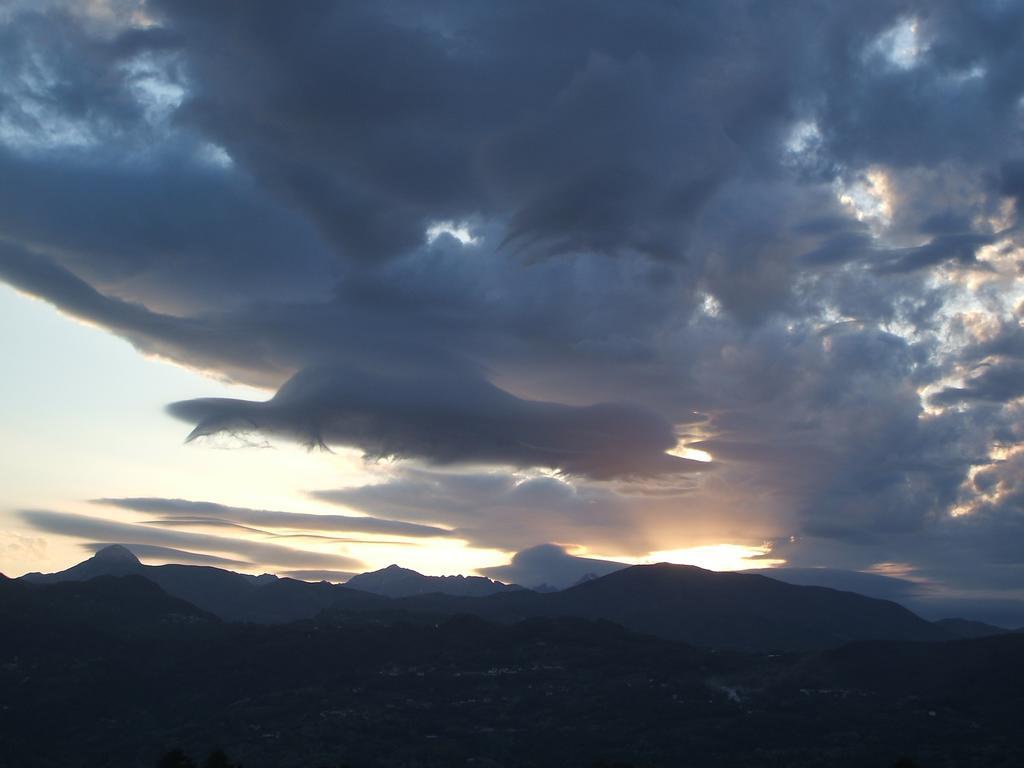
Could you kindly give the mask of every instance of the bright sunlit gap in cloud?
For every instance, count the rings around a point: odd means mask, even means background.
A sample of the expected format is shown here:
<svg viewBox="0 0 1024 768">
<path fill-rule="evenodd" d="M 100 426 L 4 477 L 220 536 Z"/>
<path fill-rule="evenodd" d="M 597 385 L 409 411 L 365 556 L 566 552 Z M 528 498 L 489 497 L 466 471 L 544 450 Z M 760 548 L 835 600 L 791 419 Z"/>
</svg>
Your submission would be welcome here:
<svg viewBox="0 0 1024 768">
<path fill-rule="evenodd" d="M 814 120 L 800 120 L 793 125 L 783 144 L 786 160 L 791 163 L 798 163 L 814 155 L 821 147 L 823 139 L 818 123 Z"/>
<path fill-rule="evenodd" d="M 950 517 L 956 518 L 972 515 L 987 506 L 992 507 L 1006 503 L 1008 496 L 1015 496 L 1018 492 L 1016 482 L 1006 483 L 1004 479 L 997 475 L 995 480 L 986 481 L 978 475 L 987 470 L 992 471 L 997 465 L 1004 464 L 1024 454 L 1024 447 L 999 443 L 994 443 L 988 451 L 987 462 L 971 465 L 959 489 L 962 501 L 949 508 Z M 1018 403 L 1024 402 L 1024 398 L 1018 398 Z"/>
<path fill-rule="evenodd" d="M 912 580 L 914 575 L 914 568 L 911 564 L 902 562 L 886 562 L 877 562 L 865 570 L 868 572 L 895 578 Z"/>
<path fill-rule="evenodd" d="M 933 396 L 947 389 L 956 389 L 968 387 L 972 378 L 987 367 L 1007 362 L 999 356 L 988 356 L 966 365 L 958 361 L 964 348 L 996 342 L 1006 326 L 1015 323 L 1019 324 L 1018 309 L 1024 302 L 1024 284 L 1018 279 L 1024 261 L 1024 248 L 1019 247 L 1011 237 L 1001 237 L 993 242 L 982 246 L 975 251 L 975 265 L 969 270 L 958 264 L 941 265 L 932 270 L 927 279 L 928 289 L 945 292 L 944 302 L 933 314 L 937 330 L 936 343 L 932 358 L 933 363 L 946 368 L 945 374 L 917 388 L 925 415 L 936 416 L 948 411 L 963 411 L 967 406 L 963 403 L 932 401 Z M 998 235 L 1014 225 L 1015 215 L 1012 206 L 1003 204 L 993 216 L 975 219 L 974 227 Z M 952 510 L 954 515 L 962 514 L 962 504 Z"/>
<path fill-rule="evenodd" d="M 716 318 L 720 316 L 722 309 L 721 302 L 713 295 L 705 292 L 700 295 L 700 310 L 705 317 Z"/>
<path fill-rule="evenodd" d="M 173 76 L 174 62 L 172 58 L 157 56 L 150 53 L 137 56 L 124 63 L 123 69 L 133 95 L 145 111 L 148 119 L 152 123 L 162 122 L 181 106 L 186 94 L 185 87 Z"/>
<path fill-rule="evenodd" d="M 446 234 L 454 238 L 463 245 L 476 245 L 480 239 L 472 234 L 466 222 L 441 221 L 431 224 L 426 231 L 427 244 L 433 244 L 441 235 Z"/>
<path fill-rule="evenodd" d="M 696 448 L 688 447 L 688 441 L 681 441 L 671 450 L 667 451 L 668 454 L 705 463 L 709 463 L 713 461 L 713 457 L 709 452 Z"/>
<path fill-rule="evenodd" d="M 928 47 L 921 38 L 919 20 L 913 17 L 904 17 L 877 37 L 865 50 L 865 58 L 880 57 L 891 66 L 900 70 L 909 70 L 918 65 L 921 57 Z"/>
<path fill-rule="evenodd" d="M 769 545 L 753 546 L 724 543 L 723 544 L 703 545 L 679 549 L 651 552 L 644 562 L 654 563 L 659 562 L 692 565 L 715 571 L 732 571 L 756 568 L 774 567 L 785 564 L 785 559 L 765 557 L 772 551 Z"/>
<path fill-rule="evenodd" d="M 893 214 L 893 196 L 888 175 L 884 169 L 874 165 L 851 179 L 838 179 L 835 183 L 836 195 L 840 203 L 849 208 L 858 221 L 866 222 L 874 228 L 886 228 L 891 223 Z"/>
</svg>

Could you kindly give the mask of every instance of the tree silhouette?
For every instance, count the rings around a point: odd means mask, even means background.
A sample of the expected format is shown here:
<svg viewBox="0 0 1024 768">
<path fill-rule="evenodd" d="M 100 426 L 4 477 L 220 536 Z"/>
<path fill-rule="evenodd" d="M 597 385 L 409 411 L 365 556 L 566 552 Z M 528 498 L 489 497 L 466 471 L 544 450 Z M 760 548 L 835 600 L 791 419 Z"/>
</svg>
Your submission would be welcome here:
<svg viewBox="0 0 1024 768">
<path fill-rule="evenodd" d="M 209 754 L 203 764 L 203 768 L 241 768 L 240 766 L 230 761 L 223 749 L 217 748 Z"/>
<path fill-rule="evenodd" d="M 180 748 L 175 748 L 166 753 L 157 763 L 157 768 L 196 768 L 195 762 Z"/>
</svg>

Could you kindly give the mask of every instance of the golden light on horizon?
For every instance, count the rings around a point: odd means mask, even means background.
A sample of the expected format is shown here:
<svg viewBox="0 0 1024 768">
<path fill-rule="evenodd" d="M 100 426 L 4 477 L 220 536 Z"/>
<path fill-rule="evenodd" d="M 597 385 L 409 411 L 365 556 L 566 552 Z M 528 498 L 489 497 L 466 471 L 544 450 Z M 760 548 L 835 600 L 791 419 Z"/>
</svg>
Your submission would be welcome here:
<svg viewBox="0 0 1024 768">
<path fill-rule="evenodd" d="M 768 545 L 754 546 L 726 543 L 696 546 L 685 548 L 651 552 L 644 562 L 668 562 L 678 564 L 693 565 L 713 571 L 729 571 L 780 566 L 787 562 L 783 559 L 766 557 L 772 550 Z"/>
</svg>

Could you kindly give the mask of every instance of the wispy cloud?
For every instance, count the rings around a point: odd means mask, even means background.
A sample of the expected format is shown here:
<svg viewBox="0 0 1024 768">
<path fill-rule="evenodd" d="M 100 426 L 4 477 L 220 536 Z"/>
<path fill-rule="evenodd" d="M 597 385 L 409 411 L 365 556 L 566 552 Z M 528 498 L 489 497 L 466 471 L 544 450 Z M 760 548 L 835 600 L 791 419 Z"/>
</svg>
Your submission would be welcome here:
<svg viewBox="0 0 1024 768">
<path fill-rule="evenodd" d="M 449 529 L 417 523 L 366 516 L 306 513 L 242 508 L 204 501 L 144 497 L 140 498 L 106 498 L 94 500 L 97 504 L 135 511 L 162 515 L 168 520 L 154 520 L 153 524 L 208 524 L 228 526 L 270 535 L 281 535 L 280 532 L 272 533 L 262 528 L 274 528 L 323 532 L 355 532 L 416 537 L 441 537 L 453 535 Z M 255 529 L 248 526 L 261 526 Z"/>
<path fill-rule="evenodd" d="M 24 510 L 19 513 L 21 518 L 34 529 L 48 533 L 96 541 L 164 547 L 204 553 L 229 553 L 240 557 L 247 561 L 296 568 L 335 568 L 345 570 L 361 570 L 361 562 L 348 556 L 301 550 L 237 537 L 215 536 L 185 531 L 169 530 L 143 525 L 138 525 L 78 514 L 44 510 Z"/>
</svg>

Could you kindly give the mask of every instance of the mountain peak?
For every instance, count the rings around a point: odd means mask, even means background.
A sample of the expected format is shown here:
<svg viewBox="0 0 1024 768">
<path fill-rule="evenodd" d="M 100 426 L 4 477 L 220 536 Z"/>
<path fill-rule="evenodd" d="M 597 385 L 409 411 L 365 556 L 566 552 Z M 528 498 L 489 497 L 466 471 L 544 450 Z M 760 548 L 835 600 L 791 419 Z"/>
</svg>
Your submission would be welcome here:
<svg viewBox="0 0 1024 768">
<path fill-rule="evenodd" d="M 127 547 L 117 544 L 112 544 L 96 551 L 92 559 L 96 561 L 107 563 L 120 563 L 142 565 L 139 560 Z"/>
<path fill-rule="evenodd" d="M 382 569 L 354 576 L 345 583 L 346 587 L 389 597 L 405 597 L 435 593 L 466 597 L 471 596 L 483 596 L 505 591 L 516 591 L 521 589 L 478 576 L 449 575 L 443 576 L 427 576 L 413 570 L 394 564 Z"/>
</svg>

